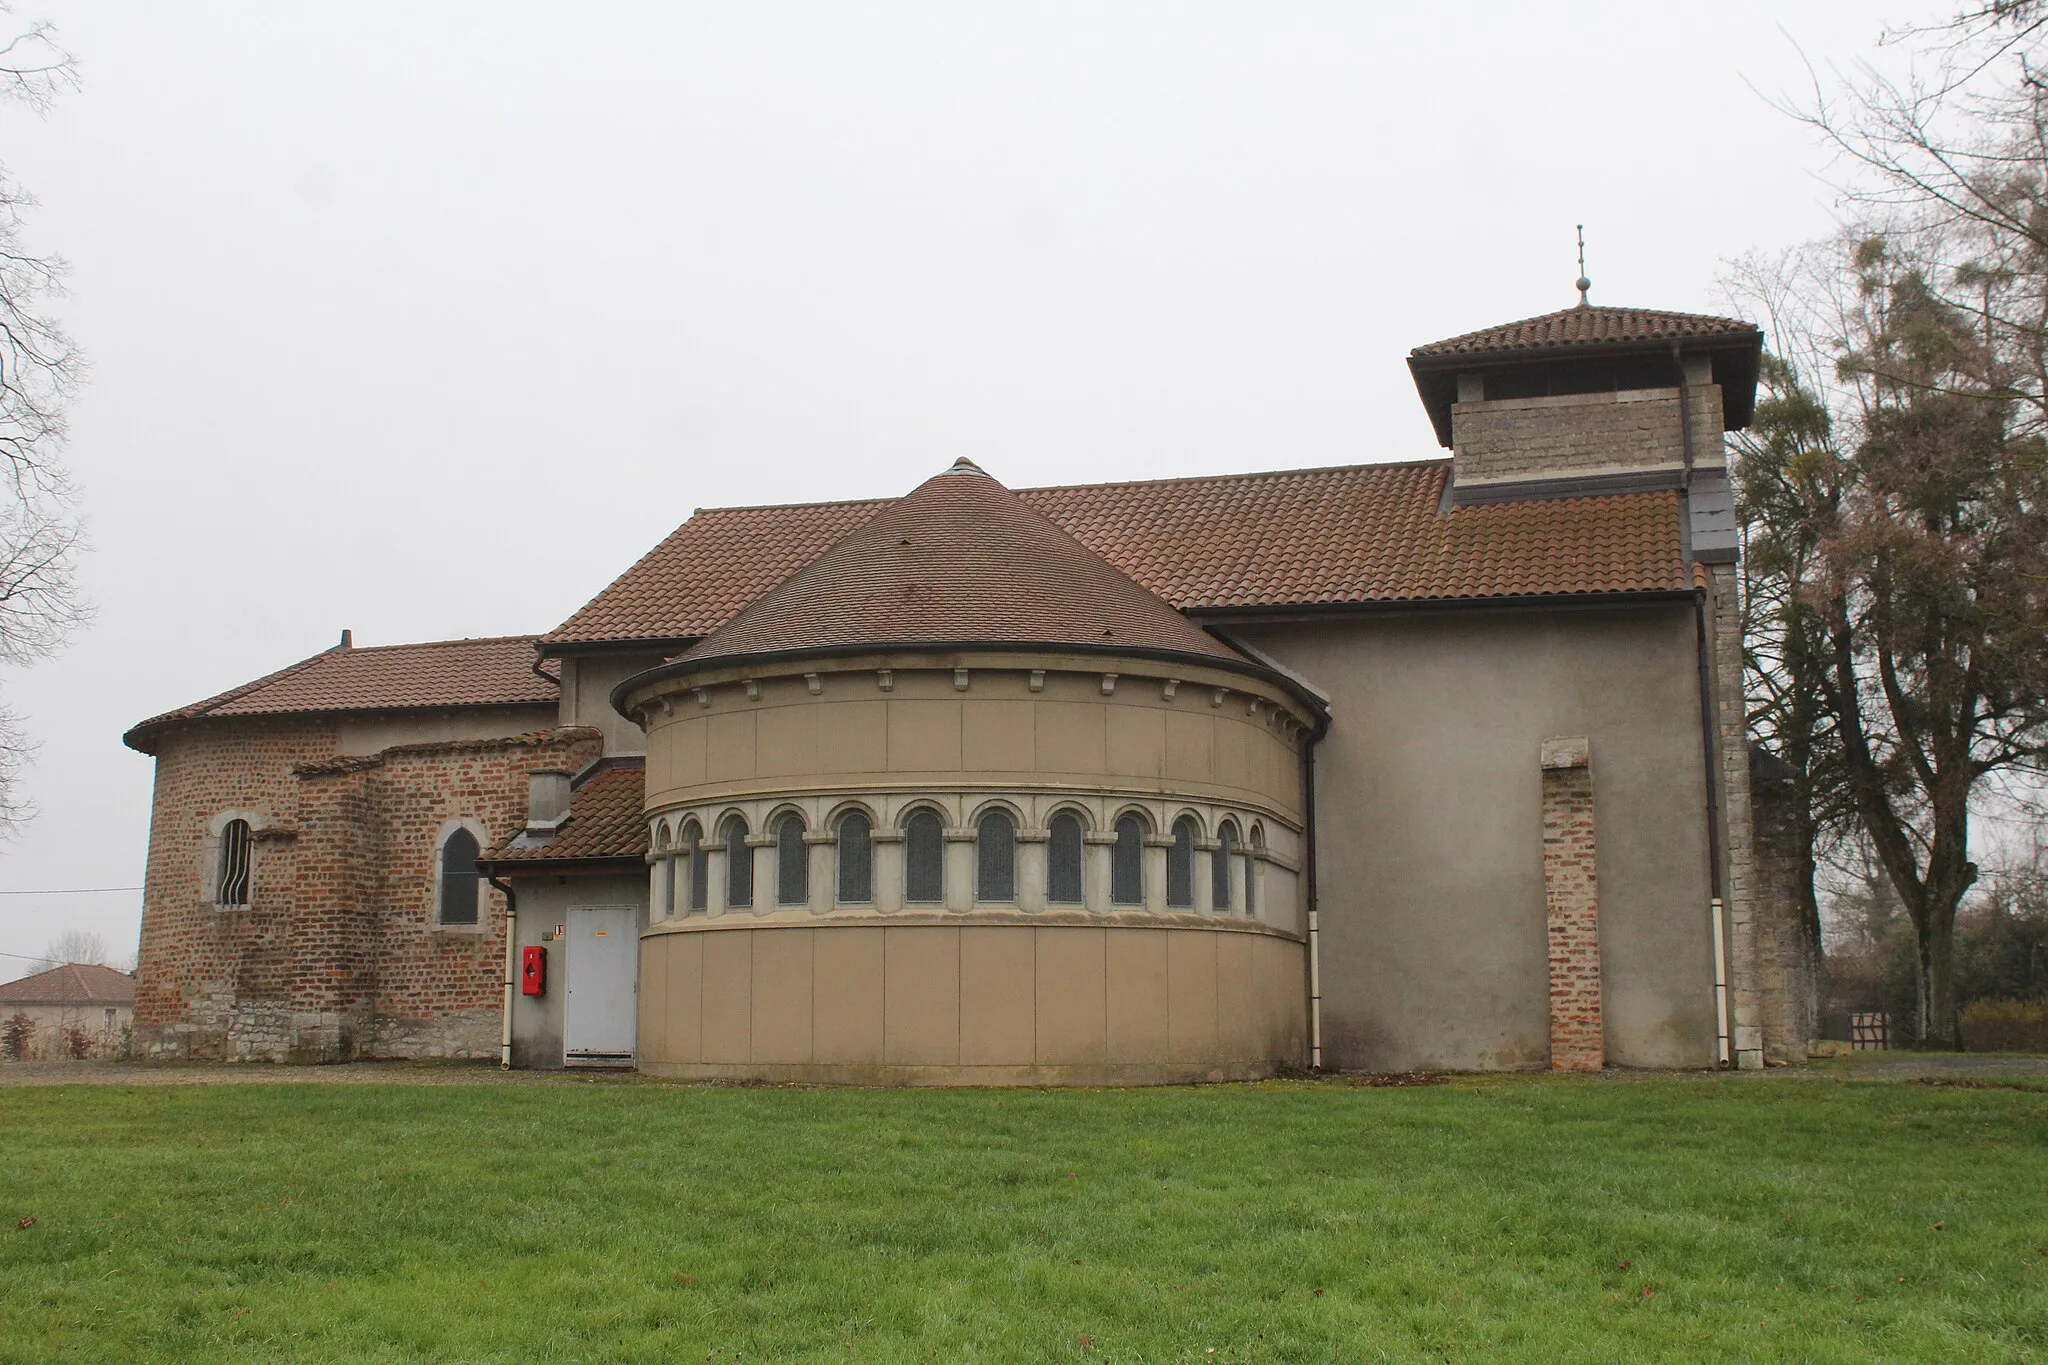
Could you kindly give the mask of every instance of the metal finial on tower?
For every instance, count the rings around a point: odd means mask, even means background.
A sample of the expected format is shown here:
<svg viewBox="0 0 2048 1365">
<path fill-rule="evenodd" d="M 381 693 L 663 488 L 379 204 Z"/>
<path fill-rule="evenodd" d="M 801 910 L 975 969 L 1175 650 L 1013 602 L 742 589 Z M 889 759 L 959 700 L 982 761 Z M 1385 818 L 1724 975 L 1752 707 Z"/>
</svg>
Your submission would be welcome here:
<svg viewBox="0 0 2048 1365">
<path fill-rule="evenodd" d="M 1578 253 L 1579 275 L 1574 284 L 1580 294 L 1578 307 L 1589 307 L 1589 291 L 1592 283 L 1586 272 L 1583 224 L 1578 224 L 1577 228 L 1578 234 Z"/>
</svg>

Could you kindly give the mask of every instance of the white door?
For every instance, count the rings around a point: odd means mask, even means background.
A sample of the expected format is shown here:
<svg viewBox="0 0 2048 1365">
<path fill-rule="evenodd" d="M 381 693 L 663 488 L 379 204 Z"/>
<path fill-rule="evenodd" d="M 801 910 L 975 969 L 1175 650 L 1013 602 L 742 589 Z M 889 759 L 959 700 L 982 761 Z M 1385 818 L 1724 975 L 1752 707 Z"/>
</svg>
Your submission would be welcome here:
<svg viewBox="0 0 2048 1365">
<path fill-rule="evenodd" d="M 564 1033 L 565 1061 L 568 1066 L 630 1066 L 635 1056 L 638 934 L 636 909 L 624 906 L 570 908 L 567 912 L 566 990 Z"/>
</svg>

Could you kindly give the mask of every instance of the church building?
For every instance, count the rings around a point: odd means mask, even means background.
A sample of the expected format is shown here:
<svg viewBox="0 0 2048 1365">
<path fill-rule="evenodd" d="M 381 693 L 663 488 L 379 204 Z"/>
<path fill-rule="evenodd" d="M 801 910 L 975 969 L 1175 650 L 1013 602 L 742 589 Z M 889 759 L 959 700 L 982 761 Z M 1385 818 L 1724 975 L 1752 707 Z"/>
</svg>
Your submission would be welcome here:
<svg viewBox="0 0 2048 1365">
<path fill-rule="evenodd" d="M 1785 883 L 1764 756 L 1744 729 L 1735 518 L 1723 435 L 1750 422 L 1763 336 L 1741 320 L 1586 304 L 1415 348 L 1407 363 L 1447 459 L 1015 490 L 970 452 L 913 489 L 863 501 L 700 510 L 567 620 L 538 636 L 331 650 L 132 728 L 125 740 L 157 761 L 135 1020 L 137 1045 L 154 1055 L 304 1061 L 449 1055 L 524 1067 L 629 1066 L 660 1076 L 898 1084 L 1132 1084 L 1254 1078 L 1295 1070 L 1697 1068 L 1802 1059 L 1813 1031 L 1813 953 Z"/>
</svg>

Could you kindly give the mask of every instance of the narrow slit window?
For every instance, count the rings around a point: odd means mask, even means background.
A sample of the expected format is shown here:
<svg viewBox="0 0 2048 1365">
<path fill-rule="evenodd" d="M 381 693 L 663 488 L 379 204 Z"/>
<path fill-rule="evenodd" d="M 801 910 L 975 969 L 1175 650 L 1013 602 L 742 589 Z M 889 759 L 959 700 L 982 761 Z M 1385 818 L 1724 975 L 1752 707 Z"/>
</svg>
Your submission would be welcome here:
<svg viewBox="0 0 2048 1365">
<path fill-rule="evenodd" d="M 1234 822 L 1226 821 L 1219 827 L 1218 846 L 1211 854 L 1212 888 L 1212 902 L 1214 910 L 1221 912 L 1231 910 L 1233 901 L 1231 887 L 1233 858 L 1236 851 L 1236 827 Z"/>
<path fill-rule="evenodd" d="M 777 863 L 777 903 L 784 906 L 805 905 L 809 902 L 809 852 L 804 840 L 804 825 L 801 817 L 792 811 L 781 817 L 776 829 Z"/>
<path fill-rule="evenodd" d="M 237 818 L 226 822 L 219 835 L 215 901 L 220 906 L 245 906 L 249 903 L 253 838 L 250 825 L 246 820 Z"/>
<path fill-rule="evenodd" d="M 439 922 L 445 925 L 475 925 L 478 921 L 479 885 L 477 873 L 478 841 L 467 829 L 458 828 L 449 834 L 442 845 L 440 859 Z"/>
<path fill-rule="evenodd" d="M 1143 867 L 1145 828 L 1143 821 L 1134 814 L 1125 814 L 1115 824 L 1115 841 L 1112 851 L 1111 902 L 1117 905 L 1144 905 Z"/>
<path fill-rule="evenodd" d="M 919 809 L 906 821 L 905 858 L 905 900 L 909 903 L 941 903 L 944 898 L 944 863 L 943 826 L 937 813 L 929 809 Z"/>
<path fill-rule="evenodd" d="M 1079 817 L 1071 812 L 1061 812 L 1053 817 L 1049 825 L 1047 898 L 1049 902 L 1059 904 L 1080 904 L 1084 902 L 1083 855 L 1083 827 Z"/>
<path fill-rule="evenodd" d="M 983 902 L 1008 902 L 1016 899 L 1015 870 L 1016 826 L 1010 815 L 1003 810 L 990 810 L 981 817 L 977 826 L 977 875 L 976 900 Z"/>
<path fill-rule="evenodd" d="M 854 810 L 843 814 L 837 824 L 837 900 L 842 903 L 867 904 L 873 900 L 873 859 L 872 826 L 869 816 L 864 811 Z"/>
<path fill-rule="evenodd" d="M 743 818 L 734 815 L 725 825 L 725 844 L 727 867 L 727 907 L 750 908 L 753 903 L 753 861 L 752 850 L 747 844 L 748 826 Z"/>
<path fill-rule="evenodd" d="M 688 866 L 689 891 L 688 896 L 688 908 L 691 913 L 705 912 L 708 904 L 708 859 L 703 849 L 701 829 L 693 819 L 684 828 L 680 841 Z"/>
<path fill-rule="evenodd" d="M 1184 816 L 1174 823 L 1172 842 L 1168 850 L 1166 903 L 1169 908 L 1191 908 L 1194 903 L 1195 824 L 1193 818 Z"/>
</svg>

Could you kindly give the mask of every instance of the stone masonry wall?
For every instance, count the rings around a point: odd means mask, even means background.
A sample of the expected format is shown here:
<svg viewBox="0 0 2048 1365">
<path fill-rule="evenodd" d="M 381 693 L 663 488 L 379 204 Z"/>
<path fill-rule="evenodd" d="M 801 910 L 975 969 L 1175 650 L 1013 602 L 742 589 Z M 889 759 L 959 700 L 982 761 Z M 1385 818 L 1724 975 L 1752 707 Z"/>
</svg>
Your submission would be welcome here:
<svg viewBox="0 0 2048 1365">
<path fill-rule="evenodd" d="M 315 721 L 249 721 L 194 726 L 164 737 L 157 760 L 139 956 L 135 1023 L 137 1046 L 148 1052 L 217 1058 L 235 1056 L 236 1039 L 264 1050 L 285 1043 L 290 954 L 286 936 L 295 881 L 294 856 L 300 784 L 291 772 L 295 765 L 333 757 L 333 729 Z M 208 821 L 228 810 L 247 811 L 256 830 L 249 906 L 226 910 L 215 908 Z M 273 1002 L 250 1017 L 241 1020 L 242 1002 Z"/>
<path fill-rule="evenodd" d="M 1744 689 L 1739 598 L 1735 565 L 1697 566 L 1706 575 L 1710 621 L 1718 796 L 1721 809 L 1723 856 L 1723 895 L 1728 928 L 1728 970 L 1735 1066 L 1742 1068 L 1762 1067 L 1766 1057 L 1761 995 L 1767 971 L 1756 893 L 1746 696 Z"/>
<path fill-rule="evenodd" d="M 157 1055 L 253 1060 L 331 1061 L 363 1056 L 489 1056 L 498 1046 L 504 924 L 503 896 L 485 887 L 476 927 L 436 923 L 438 837 L 451 820 L 470 820 L 482 827 L 488 845 L 524 825 L 529 768 L 581 766 L 598 756 L 595 731 L 572 729 L 507 738 L 398 746 L 369 758 L 337 758 L 332 727 L 308 722 L 207 723 L 166 737 L 159 757 L 138 980 L 136 1046 Z M 249 907 L 215 908 L 209 822 L 226 810 L 247 811 L 258 828 Z"/>
<path fill-rule="evenodd" d="M 1763 971 L 1760 986 L 1760 1010 L 1766 1062 L 1798 1062 L 1806 1060 L 1809 1041 L 1818 1036 L 1818 949 L 1806 921 L 1799 882 L 1811 874 L 1793 817 L 1792 803 L 1797 799 L 1790 770 L 1759 748 L 1750 752 L 1754 875 Z"/>
<path fill-rule="evenodd" d="M 1452 410 L 1455 479 L 1459 486 L 1506 480 L 1568 476 L 1682 467 L 1685 459 L 1677 388 L 1456 403 Z M 1723 462 L 1721 387 L 1709 384 L 1689 387 L 1696 464 L 1718 466 Z"/>
<path fill-rule="evenodd" d="M 1551 1066 L 1553 1070 L 1598 1070 L 1605 1066 L 1603 985 L 1599 943 L 1596 828 L 1588 741 L 1582 737 L 1545 740 L 1542 749 L 1543 874 L 1546 902 L 1549 973 Z"/>
</svg>

